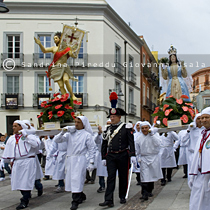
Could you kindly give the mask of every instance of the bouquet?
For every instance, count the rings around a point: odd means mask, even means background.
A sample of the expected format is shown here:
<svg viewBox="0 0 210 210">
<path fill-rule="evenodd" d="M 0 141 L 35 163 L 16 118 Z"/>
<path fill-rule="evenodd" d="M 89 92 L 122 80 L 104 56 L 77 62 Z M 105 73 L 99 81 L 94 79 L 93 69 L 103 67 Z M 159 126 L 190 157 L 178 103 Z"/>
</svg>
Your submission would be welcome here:
<svg viewBox="0 0 210 210">
<path fill-rule="evenodd" d="M 152 115 L 154 118 L 154 123 L 156 123 L 159 119 L 161 123 L 161 127 L 167 127 L 167 121 L 170 120 L 174 120 L 181 119 L 183 125 L 184 124 L 188 124 L 192 122 L 195 115 L 195 112 L 192 107 L 194 105 L 184 100 L 189 98 L 185 95 L 182 95 L 180 99 L 177 99 L 172 96 L 170 96 L 164 100 L 160 106 L 155 108 L 155 110 L 153 114 Z"/>
<path fill-rule="evenodd" d="M 67 93 L 63 95 L 60 95 L 60 93 L 55 93 L 54 95 L 53 93 L 53 98 L 51 98 L 47 101 L 43 101 L 41 104 L 42 110 L 39 115 L 38 118 L 41 118 L 43 122 L 43 123 L 48 122 L 53 122 L 57 121 L 64 122 L 71 122 L 75 118 L 75 114 L 74 107 L 78 106 L 82 103 L 81 102 L 75 101 L 69 98 L 69 94 Z"/>
</svg>

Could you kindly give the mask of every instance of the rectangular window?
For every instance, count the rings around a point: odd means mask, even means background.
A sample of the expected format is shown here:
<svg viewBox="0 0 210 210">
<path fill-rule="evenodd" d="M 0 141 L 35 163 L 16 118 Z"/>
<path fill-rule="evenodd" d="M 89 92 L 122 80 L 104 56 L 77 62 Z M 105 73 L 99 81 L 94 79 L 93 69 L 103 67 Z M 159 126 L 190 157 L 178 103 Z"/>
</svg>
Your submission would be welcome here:
<svg viewBox="0 0 210 210">
<path fill-rule="evenodd" d="M 133 72 L 133 68 L 134 70 L 133 66 L 134 64 L 133 57 L 129 56 L 129 72 Z"/>
<path fill-rule="evenodd" d="M 145 88 L 145 83 L 143 83 L 143 105 L 145 105 L 146 100 L 145 93 L 146 89 Z"/>
<path fill-rule="evenodd" d="M 84 38 L 81 43 L 80 52 L 79 50 L 78 58 L 83 59 L 83 54 L 84 50 L 83 43 Z"/>
<path fill-rule="evenodd" d="M 19 93 L 19 76 L 7 76 L 7 93 Z"/>
<path fill-rule="evenodd" d="M 50 48 L 52 44 L 51 35 L 38 35 L 38 36 L 40 40 L 42 45 L 46 48 Z M 38 51 L 39 55 L 39 58 L 51 58 L 51 53 L 48 53 L 44 54 L 39 47 L 39 53 Z"/>
<path fill-rule="evenodd" d="M 146 57 L 144 53 L 143 54 L 143 64 L 146 64 Z"/>
<path fill-rule="evenodd" d="M 115 61 L 116 63 L 120 63 L 120 55 L 121 57 L 120 47 L 119 46 L 115 46 Z"/>
<path fill-rule="evenodd" d="M 115 90 L 118 95 L 120 92 L 121 87 L 121 83 L 117 81 L 115 81 Z"/>
<path fill-rule="evenodd" d="M 72 87 L 74 93 L 84 93 L 84 76 L 76 76 L 74 77 L 78 79 L 78 82 L 74 81 L 72 83 L 72 79 L 71 81 L 70 79 Z"/>
<path fill-rule="evenodd" d="M 49 93 L 49 80 L 46 75 L 38 75 L 38 93 Z"/>
<path fill-rule="evenodd" d="M 147 98 L 149 98 L 149 87 L 147 87 Z"/>
<path fill-rule="evenodd" d="M 205 99 L 205 103 L 206 105 L 210 105 L 210 99 Z"/>
<path fill-rule="evenodd" d="M 133 97 L 134 99 L 133 94 L 133 89 L 129 89 L 129 104 L 133 104 Z"/>
<path fill-rule="evenodd" d="M 7 35 L 7 48 L 8 58 L 20 58 L 20 35 Z"/>
</svg>

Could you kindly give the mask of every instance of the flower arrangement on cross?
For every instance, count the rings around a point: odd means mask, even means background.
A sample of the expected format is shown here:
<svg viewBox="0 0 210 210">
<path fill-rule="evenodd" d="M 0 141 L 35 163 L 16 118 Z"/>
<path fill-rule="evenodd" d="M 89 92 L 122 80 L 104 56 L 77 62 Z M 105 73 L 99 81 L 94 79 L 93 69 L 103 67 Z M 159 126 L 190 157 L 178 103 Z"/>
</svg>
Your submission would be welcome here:
<svg viewBox="0 0 210 210">
<path fill-rule="evenodd" d="M 72 98 L 69 98 L 69 94 L 67 93 L 63 95 L 62 95 L 59 93 L 55 93 L 54 95 L 53 93 L 53 98 L 51 98 L 47 101 L 43 101 L 41 104 L 42 110 L 39 115 L 38 118 L 41 118 L 43 122 L 43 123 L 48 122 L 53 122 L 57 121 L 64 122 L 72 122 L 75 117 L 75 108 L 78 108 L 81 104 L 82 103 L 75 100 L 74 102 Z"/>
<path fill-rule="evenodd" d="M 181 119 L 183 125 L 184 124 L 188 124 L 192 122 L 194 117 L 195 117 L 195 112 L 193 108 L 192 109 L 193 104 L 186 101 L 184 100 L 189 98 L 185 95 L 182 95 L 180 99 L 177 99 L 175 98 L 171 95 L 163 101 L 161 105 L 155 108 L 155 110 L 152 115 L 154 118 L 154 123 L 156 123 L 158 119 L 161 123 L 161 127 L 167 127 L 168 123 L 168 120 L 174 120 Z"/>
</svg>

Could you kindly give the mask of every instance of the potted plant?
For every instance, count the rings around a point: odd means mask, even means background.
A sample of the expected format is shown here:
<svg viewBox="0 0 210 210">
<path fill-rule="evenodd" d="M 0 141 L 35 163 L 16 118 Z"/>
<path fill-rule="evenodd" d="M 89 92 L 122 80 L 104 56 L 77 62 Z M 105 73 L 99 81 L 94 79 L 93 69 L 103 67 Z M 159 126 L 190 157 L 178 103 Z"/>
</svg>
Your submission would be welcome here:
<svg viewBox="0 0 210 210">
<path fill-rule="evenodd" d="M 164 100 L 160 106 L 155 108 L 155 110 L 152 115 L 154 118 L 154 123 L 156 123 L 158 119 L 161 123 L 161 127 L 167 127 L 168 125 L 168 120 L 175 120 L 180 119 L 183 125 L 186 124 L 188 124 L 192 122 L 195 115 L 195 112 L 192 107 L 194 105 L 184 100 L 189 98 L 185 95 L 182 95 L 180 99 L 177 99 L 172 96 L 170 96 Z"/>
</svg>

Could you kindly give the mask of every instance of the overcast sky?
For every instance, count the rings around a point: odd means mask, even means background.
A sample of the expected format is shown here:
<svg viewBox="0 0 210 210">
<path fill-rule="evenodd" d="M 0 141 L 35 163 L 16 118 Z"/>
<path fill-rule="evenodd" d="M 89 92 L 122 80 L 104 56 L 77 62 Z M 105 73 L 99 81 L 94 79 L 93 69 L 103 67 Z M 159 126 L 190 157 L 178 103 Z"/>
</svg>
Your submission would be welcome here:
<svg viewBox="0 0 210 210">
<path fill-rule="evenodd" d="M 117 13 L 123 18 L 126 23 L 130 22 L 132 29 L 139 35 L 143 35 L 150 49 L 155 51 L 159 51 L 159 54 L 166 54 L 171 44 L 173 44 L 176 49 L 181 60 L 184 54 L 191 58 L 185 58 L 185 61 L 188 60 L 188 67 L 192 62 L 194 67 L 189 72 L 196 71 L 196 64 L 198 70 L 205 61 L 205 66 L 209 66 L 210 56 L 210 5 L 210 0 L 173 0 L 175 1 L 167 0 L 106 0 Z M 189 54 L 193 54 L 197 56 L 190 57 Z M 199 55 L 197 54 L 205 54 L 205 56 Z"/>
</svg>

